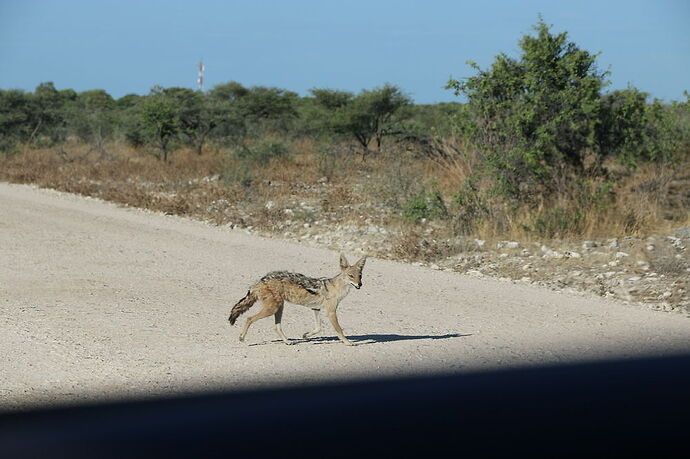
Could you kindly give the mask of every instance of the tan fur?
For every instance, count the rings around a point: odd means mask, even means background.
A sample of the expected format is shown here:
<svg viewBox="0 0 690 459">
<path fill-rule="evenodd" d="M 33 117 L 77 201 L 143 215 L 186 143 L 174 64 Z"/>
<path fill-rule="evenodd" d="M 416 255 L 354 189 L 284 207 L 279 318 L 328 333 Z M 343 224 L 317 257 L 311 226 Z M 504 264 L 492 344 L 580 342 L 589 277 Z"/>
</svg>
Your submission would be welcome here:
<svg viewBox="0 0 690 459">
<path fill-rule="evenodd" d="M 312 278 L 301 274 L 282 271 L 276 271 L 269 273 L 250 288 L 246 296 L 237 303 L 232 309 L 229 320 L 232 325 L 240 315 L 245 312 L 258 300 L 263 308 L 256 314 L 248 318 L 240 335 L 240 341 L 244 341 L 248 330 L 252 323 L 262 318 L 273 315 L 275 320 L 275 331 L 285 344 L 292 344 L 282 331 L 281 326 L 283 308 L 285 302 L 306 306 L 314 311 L 315 327 L 313 331 L 304 334 L 302 338 L 308 338 L 315 335 L 321 331 L 320 311 L 324 311 L 328 317 L 338 336 L 345 344 L 352 345 L 345 335 L 338 321 L 336 313 L 338 305 L 343 298 L 348 294 L 351 286 L 361 287 L 362 270 L 367 257 L 362 258 L 351 266 L 342 253 L 340 259 L 341 272 L 333 278 Z"/>
</svg>

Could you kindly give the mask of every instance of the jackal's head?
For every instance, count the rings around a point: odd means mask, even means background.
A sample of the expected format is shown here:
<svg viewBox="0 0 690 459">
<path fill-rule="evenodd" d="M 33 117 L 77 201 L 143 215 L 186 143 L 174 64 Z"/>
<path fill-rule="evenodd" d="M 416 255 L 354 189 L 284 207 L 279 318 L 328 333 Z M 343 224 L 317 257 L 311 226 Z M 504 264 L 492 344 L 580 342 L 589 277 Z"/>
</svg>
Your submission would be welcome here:
<svg viewBox="0 0 690 459">
<path fill-rule="evenodd" d="M 348 261 L 342 253 L 340 256 L 340 265 L 341 271 L 346 277 L 349 283 L 357 289 L 361 288 L 362 284 L 362 272 L 364 265 L 366 261 L 366 256 L 363 257 L 351 266 Z"/>
</svg>

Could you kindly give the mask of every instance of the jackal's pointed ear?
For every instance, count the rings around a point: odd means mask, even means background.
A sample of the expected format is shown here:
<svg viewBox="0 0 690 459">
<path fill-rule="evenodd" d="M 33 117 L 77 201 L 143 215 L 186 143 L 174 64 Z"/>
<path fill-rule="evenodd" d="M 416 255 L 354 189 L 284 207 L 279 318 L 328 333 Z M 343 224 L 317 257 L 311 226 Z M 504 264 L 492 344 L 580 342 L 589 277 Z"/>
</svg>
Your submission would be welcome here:
<svg viewBox="0 0 690 459">
<path fill-rule="evenodd" d="M 367 256 L 365 255 L 357 261 L 354 265 L 355 266 L 361 271 L 367 259 Z"/>
<path fill-rule="evenodd" d="M 340 256 L 340 266 L 343 270 L 349 267 L 350 266 L 348 261 L 343 253 L 341 253 Z"/>
</svg>

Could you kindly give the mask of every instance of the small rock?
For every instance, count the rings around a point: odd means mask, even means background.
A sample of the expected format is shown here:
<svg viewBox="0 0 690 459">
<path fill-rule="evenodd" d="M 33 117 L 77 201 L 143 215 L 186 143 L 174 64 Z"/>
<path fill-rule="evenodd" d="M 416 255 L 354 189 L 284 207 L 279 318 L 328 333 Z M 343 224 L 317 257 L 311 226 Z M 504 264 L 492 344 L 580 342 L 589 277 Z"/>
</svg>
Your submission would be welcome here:
<svg viewBox="0 0 690 459">
<path fill-rule="evenodd" d="M 681 249 L 683 249 L 682 240 L 679 238 L 671 236 L 667 236 L 666 239 L 667 240 L 675 247 Z"/>
<path fill-rule="evenodd" d="M 513 241 L 499 241 L 497 244 L 496 248 L 499 249 L 506 248 L 510 249 L 514 249 L 518 247 L 520 243 Z"/>
<path fill-rule="evenodd" d="M 544 258 L 563 258 L 564 255 L 557 252 L 553 250 L 549 249 L 547 249 L 544 254 L 543 257 Z"/>
<path fill-rule="evenodd" d="M 616 249 L 619 247 L 619 243 L 617 238 L 611 238 L 607 240 L 606 248 L 607 247 L 611 249 Z"/>
<path fill-rule="evenodd" d="M 618 247 L 618 238 L 614 238 L 616 237 L 609 239 L 606 240 L 606 247 L 608 247 L 610 249 L 617 249 Z"/>
<path fill-rule="evenodd" d="M 566 258 L 581 258 L 581 254 L 577 252 L 571 251 L 566 251 L 564 254 Z"/>
<path fill-rule="evenodd" d="M 479 247 L 483 247 L 487 241 L 479 239 L 475 239 L 474 241 L 477 246 Z"/>
<path fill-rule="evenodd" d="M 640 276 L 639 276 L 633 276 L 628 279 L 628 281 L 632 282 L 636 282 L 642 279 L 641 278 Z"/>
<path fill-rule="evenodd" d="M 584 241 L 582 245 L 582 248 L 586 250 L 590 250 L 593 248 L 598 246 L 599 245 L 595 242 L 593 241 Z"/>
<path fill-rule="evenodd" d="M 272 209 L 277 204 L 273 201 L 270 200 L 265 203 L 265 208 L 268 210 Z"/>
<path fill-rule="evenodd" d="M 618 258 L 622 258 L 629 257 L 629 254 L 624 252 L 616 252 L 615 257 Z"/>
</svg>

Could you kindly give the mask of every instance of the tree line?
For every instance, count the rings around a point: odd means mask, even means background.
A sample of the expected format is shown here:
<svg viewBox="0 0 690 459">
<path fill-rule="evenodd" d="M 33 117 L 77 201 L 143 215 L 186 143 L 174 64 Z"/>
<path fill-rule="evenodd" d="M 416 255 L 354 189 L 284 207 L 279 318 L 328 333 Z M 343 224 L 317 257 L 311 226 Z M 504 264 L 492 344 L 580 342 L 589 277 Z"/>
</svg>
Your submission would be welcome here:
<svg viewBox="0 0 690 459">
<path fill-rule="evenodd" d="M 123 140 L 166 161 L 171 151 L 184 146 L 201 154 L 210 143 L 217 147 L 242 145 L 249 140 L 272 136 L 284 139 L 311 137 L 334 142 L 347 140 L 357 144 L 362 152 L 380 148 L 386 138 L 424 139 L 462 137 L 465 146 L 480 151 L 484 170 L 492 174 L 496 189 L 505 196 L 529 194 L 530 189 L 543 194 L 558 185 L 552 179 L 564 170 L 580 175 L 599 171 L 610 158 L 632 169 L 642 163 L 675 161 L 689 156 L 690 144 L 690 94 L 684 102 L 663 103 L 634 87 L 606 92 L 608 72 L 597 69 L 596 56 L 570 41 L 566 32 L 555 34 L 540 18 L 532 33 L 519 39 L 520 56 L 497 55 L 488 70 L 469 62 L 476 74 L 463 80 L 450 79 L 446 88 L 467 99 L 465 103 L 415 104 L 401 88 L 388 84 L 356 93 L 332 89 L 313 89 L 304 97 L 285 89 L 261 86 L 248 87 L 233 81 L 217 85 L 207 92 L 178 87 L 155 87 L 146 95 L 132 94 L 116 99 L 101 89 L 79 92 L 69 89 L 58 90 L 52 83 L 41 83 L 32 93 L 14 89 L 0 90 L 0 152 L 13 153 L 25 147 L 51 146 L 75 138 L 104 153 L 109 140 Z"/>
<path fill-rule="evenodd" d="M 13 89 L 0 91 L 0 151 L 11 153 L 23 146 L 39 147 L 55 145 L 72 138 L 89 144 L 103 152 L 108 141 L 123 140 L 136 147 L 146 147 L 162 160 L 167 161 L 170 152 L 182 146 L 201 154 L 210 141 L 218 146 L 233 146 L 250 139 L 270 135 L 291 138 L 305 136 L 333 139 L 349 139 L 365 150 L 380 145 L 384 137 L 423 130 L 422 124 L 434 124 L 433 114 L 425 113 L 424 106 L 414 106 L 411 98 L 399 88 L 390 84 L 357 93 L 330 89 L 313 89 L 306 98 L 286 89 L 261 86 L 246 87 L 236 81 L 216 85 L 208 93 L 180 87 L 155 87 L 146 95 L 131 94 L 115 99 L 102 89 L 79 92 L 70 89 L 58 90 L 52 82 L 42 83 L 32 92 Z M 431 111 L 438 112 L 445 109 L 441 106 L 460 107 L 451 103 L 432 107 Z"/>
</svg>

